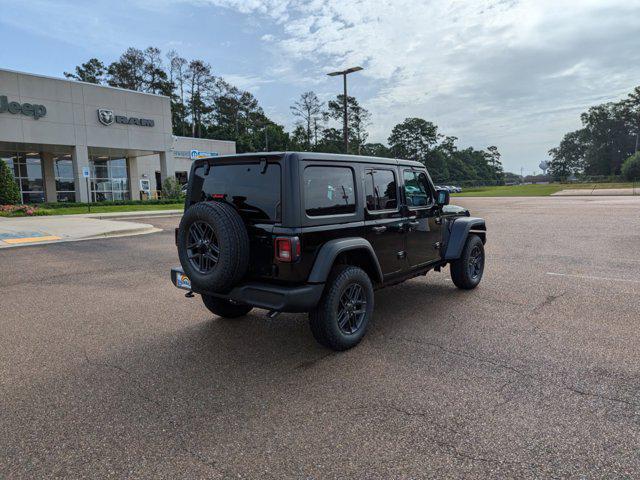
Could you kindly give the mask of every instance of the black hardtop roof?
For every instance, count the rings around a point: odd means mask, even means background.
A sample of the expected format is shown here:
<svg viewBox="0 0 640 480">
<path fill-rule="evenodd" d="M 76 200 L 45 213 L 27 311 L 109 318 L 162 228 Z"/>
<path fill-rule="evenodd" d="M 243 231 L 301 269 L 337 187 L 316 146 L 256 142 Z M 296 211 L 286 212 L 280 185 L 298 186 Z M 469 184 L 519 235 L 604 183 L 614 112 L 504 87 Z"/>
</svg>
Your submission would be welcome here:
<svg viewBox="0 0 640 480">
<path fill-rule="evenodd" d="M 290 157 L 300 160 L 340 161 L 347 163 L 367 163 L 391 165 L 399 165 L 424 168 L 423 164 L 419 162 L 410 160 L 378 157 L 351 155 L 327 153 L 307 152 L 288 152 L 257 152 L 238 154 L 229 154 L 216 157 L 212 157 L 202 160 L 209 160 L 224 159 L 249 157 L 276 156 L 282 157 L 286 155 Z"/>
</svg>

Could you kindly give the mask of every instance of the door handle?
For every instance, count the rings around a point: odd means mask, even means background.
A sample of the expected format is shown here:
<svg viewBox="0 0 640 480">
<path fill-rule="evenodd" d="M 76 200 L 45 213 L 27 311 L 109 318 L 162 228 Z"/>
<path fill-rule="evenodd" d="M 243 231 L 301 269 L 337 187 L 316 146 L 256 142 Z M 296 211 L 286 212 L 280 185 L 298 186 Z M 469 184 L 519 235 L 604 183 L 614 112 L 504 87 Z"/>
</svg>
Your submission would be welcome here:
<svg viewBox="0 0 640 480">
<path fill-rule="evenodd" d="M 382 233 L 386 231 L 387 229 L 387 227 L 385 226 L 374 226 L 373 228 L 372 226 L 372 231 L 376 233 Z"/>
<path fill-rule="evenodd" d="M 411 227 L 416 227 L 420 225 L 420 222 L 417 220 L 411 220 L 413 221 L 409 221 L 408 224 Z"/>
</svg>

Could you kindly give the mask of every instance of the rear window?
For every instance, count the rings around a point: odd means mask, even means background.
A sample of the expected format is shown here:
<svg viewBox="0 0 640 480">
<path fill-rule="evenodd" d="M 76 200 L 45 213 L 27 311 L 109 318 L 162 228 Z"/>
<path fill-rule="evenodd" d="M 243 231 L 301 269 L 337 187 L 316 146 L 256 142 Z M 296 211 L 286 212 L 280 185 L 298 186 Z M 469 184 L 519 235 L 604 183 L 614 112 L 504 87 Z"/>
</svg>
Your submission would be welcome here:
<svg viewBox="0 0 640 480">
<path fill-rule="evenodd" d="M 204 179 L 202 190 L 202 200 L 209 201 L 217 198 L 221 195 L 225 195 L 225 199 L 235 205 L 243 217 L 254 220 L 279 221 L 281 216 L 281 168 L 279 163 L 269 163 L 264 174 L 260 163 L 227 164 L 212 164 L 209 173 Z"/>
<path fill-rule="evenodd" d="M 347 214 L 355 212 L 354 174 L 352 169 L 347 167 L 315 166 L 311 166 L 304 169 L 304 185 L 305 207 L 307 215 L 312 216 Z"/>
</svg>

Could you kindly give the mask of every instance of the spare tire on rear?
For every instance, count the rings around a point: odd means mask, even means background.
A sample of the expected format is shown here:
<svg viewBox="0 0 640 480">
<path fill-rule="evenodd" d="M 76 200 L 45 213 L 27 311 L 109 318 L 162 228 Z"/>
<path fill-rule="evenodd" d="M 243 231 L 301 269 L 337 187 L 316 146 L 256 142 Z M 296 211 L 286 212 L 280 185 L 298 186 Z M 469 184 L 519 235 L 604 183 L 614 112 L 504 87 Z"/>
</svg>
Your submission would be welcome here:
<svg viewBox="0 0 640 480">
<path fill-rule="evenodd" d="M 240 216 L 233 206 L 222 202 L 202 202 L 191 206 L 185 212 L 181 220 L 178 231 L 178 254 L 183 269 L 196 289 L 212 292 L 228 292 L 246 274 L 249 260 L 249 237 L 245 226 Z"/>
</svg>

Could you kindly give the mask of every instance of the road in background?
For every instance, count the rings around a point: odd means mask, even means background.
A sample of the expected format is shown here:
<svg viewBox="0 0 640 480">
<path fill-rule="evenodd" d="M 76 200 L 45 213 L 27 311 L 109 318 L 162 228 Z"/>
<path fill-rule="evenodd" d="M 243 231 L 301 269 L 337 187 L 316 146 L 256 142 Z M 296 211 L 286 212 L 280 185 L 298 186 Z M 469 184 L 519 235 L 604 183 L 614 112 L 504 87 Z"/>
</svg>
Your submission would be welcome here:
<svg viewBox="0 0 640 480">
<path fill-rule="evenodd" d="M 376 292 L 375 322 L 360 346 L 341 355 L 319 347 L 312 338 L 305 315 L 285 314 L 268 321 L 260 309 L 241 320 L 222 320 L 209 313 L 198 298 L 188 299 L 169 282 L 169 268 L 178 264 L 172 230 L 178 218 L 141 219 L 166 231 L 140 237 L 116 238 L 0 250 L 0 332 L 0 478 L 75 477 L 190 478 L 373 478 L 638 477 L 640 473 L 640 385 L 638 347 L 640 340 L 640 199 L 631 197 L 545 198 L 457 198 L 453 200 L 487 219 L 488 233 L 486 277 L 477 289 L 466 293 L 455 289 L 445 271 Z"/>
</svg>

